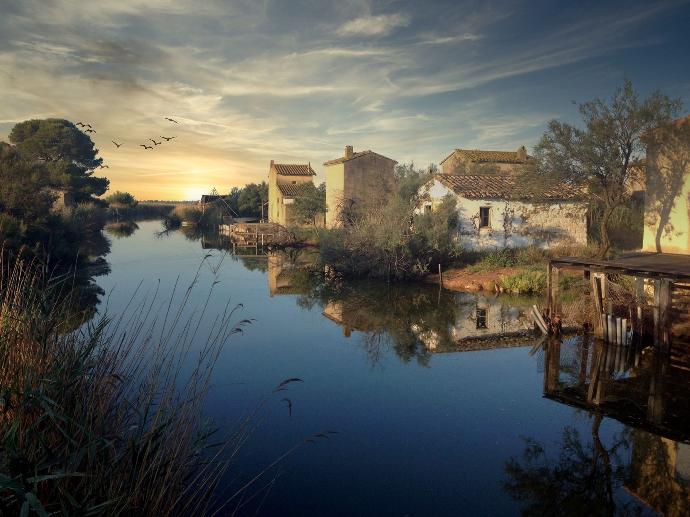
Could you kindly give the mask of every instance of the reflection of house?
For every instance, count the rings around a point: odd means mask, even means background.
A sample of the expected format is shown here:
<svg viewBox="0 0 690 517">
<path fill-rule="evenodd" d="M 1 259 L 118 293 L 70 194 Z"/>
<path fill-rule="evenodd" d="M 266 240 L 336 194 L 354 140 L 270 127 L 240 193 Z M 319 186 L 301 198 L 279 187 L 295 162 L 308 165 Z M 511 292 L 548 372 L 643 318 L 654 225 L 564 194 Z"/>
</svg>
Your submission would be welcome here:
<svg viewBox="0 0 690 517">
<path fill-rule="evenodd" d="M 439 174 L 422 188 L 422 210 L 433 211 L 448 195 L 456 199 L 459 218 L 458 233 L 464 247 L 483 249 L 536 245 L 544 247 L 565 244 L 587 244 L 587 204 L 580 190 L 566 185 L 549 182 L 528 186 L 520 183 L 519 177 L 506 173 L 488 174 L 461 174 L 457 175 Z"/>
<path fill-rule="evenodd" d="M 516 172 L 519 168 L 527 163 L 530 158 L 525 147 L 521 146 L 516 152 L 506 151 L 490 151 L 459 149 L 455 149 L 452 153 L 442 160 L 440 164 L 443 174 L 448 174 L 452 175 L 461 174 L 468 174 L 482 172 Z"/>
<path fill-rule="evenodd" d="M 396 161 L 369 150 L 354 153 L 352 146 L 346 146 L 344 155 L 339 158 L 325 162 L 326 188 L 326 201 L 327 205 L 326 222 L 327 227 L 339 226 L 344 212 L 352 206 L 353 208 L 379 206 L 384 198 L 393 190 L 394 182 L 394 169 Z"/>
<path fill-rule="evenodd" d="M 313 263 L 314 259 L 313 254 L 301 253 L 295 257 L 289 256 L 281 252 L 272 252 L 268 254 L 268 284 L 270 296 L 281 295 L 293 295 L 306 294 L 309 289 L 304 280 L 305 273 L 305 267 Z"/>
<path fill-rule="evenodd" d="M 294 224 L 294 217 L 291 213 L 291 206 L 296 198 L 300 196 L 300 186 L 306 183 L 312 183 L 315 173 L 309 164 L 277 164 L 272 161 L 270 163 L 268 188 L 269 206 L 269 222 L 277 223 L 286 226 Z"/>
<path fill-rule="evenodd" d="M 647 189 L 645 197 L 645 224 L 643 250 L 649 251 L 690 254 L 690 115 L 670 125 L 650 132 L 646 138 L 647 148 L 646 169 Z"/>
</svg>

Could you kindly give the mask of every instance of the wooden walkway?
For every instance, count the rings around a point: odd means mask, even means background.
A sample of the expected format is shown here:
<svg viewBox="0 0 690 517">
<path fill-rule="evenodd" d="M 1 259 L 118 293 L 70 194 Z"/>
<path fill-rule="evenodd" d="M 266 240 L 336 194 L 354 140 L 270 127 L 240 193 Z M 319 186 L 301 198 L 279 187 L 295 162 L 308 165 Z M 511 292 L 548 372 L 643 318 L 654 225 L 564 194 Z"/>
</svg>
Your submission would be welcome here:
<svg viewBox="0 0 690 517">
<path fill-rule="evenodd" d="M 678 254 L 640 252 L 622 256 L 614 260 L 603 260 L 569 257 L 551 260 L 552 267 L 563 268 L 585 269 L 593 272 L 618 273 L 633 276 L 649 278 L 666 278 L 676 280 L 690 280 L 690 256 Z"/>
</svg>

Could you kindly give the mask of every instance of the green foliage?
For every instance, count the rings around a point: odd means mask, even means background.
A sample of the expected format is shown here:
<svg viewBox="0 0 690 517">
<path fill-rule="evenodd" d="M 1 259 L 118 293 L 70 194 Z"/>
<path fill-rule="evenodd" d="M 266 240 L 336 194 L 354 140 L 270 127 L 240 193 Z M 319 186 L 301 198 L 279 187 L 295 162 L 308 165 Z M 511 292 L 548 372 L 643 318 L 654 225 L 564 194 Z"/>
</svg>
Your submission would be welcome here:
<svg viewBox="0 0 690 517">
<path fill-rule="evenodd" d="M 657 90 L 644 100 L 640 100 L 630 81 L 626 80 L 623 86 L 617 90 L 609 101 L 597 99 L 581 104 L 579 109 L 582 120 L 581 127 L 554 120 L 550 121 L 547 129 L 535 149 L 535 164 L 534 175 L 525 175 L 524 182 L 541 181 L 545 177 L 585 186 L 592 197 L 603 206 L 600 222 L 601 256 L 606 256 L 611 245 L 610 232 L 611 219 L 615 210 L 625 202 L 628 195 L 625 187 L 644 156 L 645 148 L 641 137 L 652 129 L 666 124 L 679 113 L 682 104 L 679 99 L 671 99 Z"/>
<path fill-rule="evenodd" d="M 21 158 L 30 162 L 43 164 L 49 183 L 52 187 L 66 189 L 72 194 L 77 202 L 94 201 L 93 197 L 106 193 L 109 183 L 107 179 L 93 176 L 94 172 L 102 163 L 102 159 L 97 157 L 98 151 L 89 137 L 69 121 L 61 119 L 45 119 L 43 120 L 31 120 L 19 123 L 12 129 L 9 137 Z"/>
<path fill-rule="evenodd" d="M 303 224 L 311 224 L 315 226 L 318 222 L 319 218 L 325 214 L 327 209 L 326 200 L 326 186 L 324 182 L 317 186 L 310 181 L 299 186 L 299 196 L 295 198 L 291 210 L 298 223 Z"/>
<path fill-rule="evenodd" d="M 177 218 L 182 222 L 197 225 L 201 224 L 203 215 L 201 208 L 195 205 L 178 205 L 173 211 L 173 215 Z"/>
<path fill-rule="evenodd" d="M 127 192 L 116 191 L 106 197 L 105 196 L 105 200 L 111 207 L 116 206 L 123 208 L 134 208 L 138 203 L 133 195 Z"/>
<path fill-rule="evenodd" d="M 250 183 L 238 191 L 237 196 L 237 214 L 243 217 L 260 217 L 262 213 L 262 205 L 268 201 L 268 186 L 266 182 L 259 183 L 261 184 Z M 234 196 L 231 191 L 231 198 Z"/>
<path fill-rule="evenodd" d="M 454 198 L 448 196 L 434 212 L 427 214 L 417 214 L 417 191 L 408 189 L 408 181 L 401 181 L 399 191 L 380 207 L 376 207 L 351 215 L 349 224 L 343 228 L 324 232 L 321 237 L 320 246 L 322 260 L 334 271 L 346 276 L 382 277 L 392 279 L 414 278 L 425 274 L 438 264 L 446 264 L 458 257 L 458 247 L 454 236 L 457 223 L 457 215 Z M 419 172 L 408 175 L 409 182 L 417 181 Z"/>
<path fill-rule="evenodd" d="M 518 294 L 541 294 L 546 290 L 547 280 L 546 267 L 536 267 L 532 266 L 523 269 L 512 274 L 500 277 L 499 286 L 509 293 Z M 581 279 L 575 276 L 569 275 L 561 275 L 559 279 L 560 290 L 565 291 L 581 284 Z"/>
</svg>

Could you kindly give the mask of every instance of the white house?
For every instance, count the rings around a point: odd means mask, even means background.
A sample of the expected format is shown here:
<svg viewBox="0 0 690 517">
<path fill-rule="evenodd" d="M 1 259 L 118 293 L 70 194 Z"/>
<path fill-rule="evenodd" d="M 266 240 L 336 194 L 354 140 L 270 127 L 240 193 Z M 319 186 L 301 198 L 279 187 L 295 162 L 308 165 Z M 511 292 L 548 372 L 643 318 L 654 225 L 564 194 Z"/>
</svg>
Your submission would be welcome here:
<svg viewBox="0 0 690 517">
<path fill-rule="evenodd" d="M 538 185 L 523 185 L 518 176 L 511 174 L 495 174 L 459 175 L 438 174 L 422 188 L 420 210 L 427 212 L 436 209 L 448 195 L 456 199 L 459 221 L 457 229 L 458 237 L 465 248 L 478 250 L 535 245 L 544 248 L 567 244 L 587 244 L 587 203 L 582 190 L 568 185 L 545 181 Z"/>
</svg>

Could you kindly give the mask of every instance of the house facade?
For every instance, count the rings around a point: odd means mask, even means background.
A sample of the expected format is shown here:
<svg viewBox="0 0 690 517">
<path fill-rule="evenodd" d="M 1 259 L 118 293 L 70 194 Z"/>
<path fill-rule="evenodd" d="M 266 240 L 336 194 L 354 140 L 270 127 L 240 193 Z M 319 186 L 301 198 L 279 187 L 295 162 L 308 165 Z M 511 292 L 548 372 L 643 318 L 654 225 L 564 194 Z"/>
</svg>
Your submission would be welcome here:
<svg viewBox="0 0 690 517">
<path fill-rule="evenodd" d="M 291 211 L 291 206 L 296 198 L 300 196 L 300 186 L 306 183 L 313 183 L 313 178 L 315 173 L 309 164 L 278 164 L 270 161 L 268 188 L 268 216 L 269 222 L 276 223 L 284 226 L 288 226 L 295 223 L 294 217 Z"/>
<path fill-rule="evenodd" d="M 517 171 L 532 158 L 528 156 L 526 147 L 522 146 L 515 151 L 493 151 L 461 149 L 456 149 L 440 162 L 441 172 L 448 175 L 467 174 L 486 172 L 493 172 L 512 173 Z"/>
<path fill-rule="evenodd" d="M 420 210 L 433 212 L 448 196 L 455 197 L 458 215 L 457 237 L 465 249 L 480 250 L 523 247 L 532 245 L 544 248 L 568 244 L 587 244 L 587 203 L 581 190 L 567 185 L 542 183 L 539 187 L 522 185 L 516 176 L 510 174 L 454 175 L 438 174 L 422 188 L 421 195 L 422 200 Z"/>
<path fill-rule="evenodd" d="M 647 146 L 646 167 L 645 220 L 643 251 L 690 254 L 690 117 L 678 120 L 666 127 L 651 131 L 645 138 Z"/>
<path fill-rule="evenodd" d="M 370 150 L 355 152 L 352 146 L 346 146 L 343 157 L 325 162 L 326 192 L 327 211 L 326 216 L 326 226 L 330 228 L 340 226 L 344 213 L 349 207 L 362 208 L 380 205 L 382 200 L 392 193 L 395 185 L 394 169 L 397 162 L 393 160 Z"/>
</svg>

